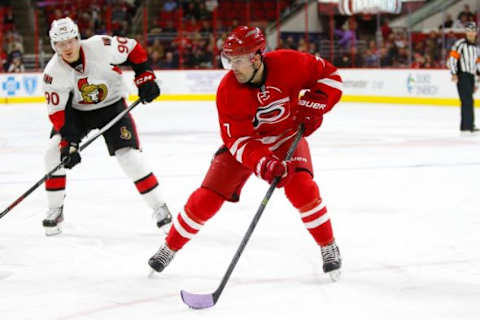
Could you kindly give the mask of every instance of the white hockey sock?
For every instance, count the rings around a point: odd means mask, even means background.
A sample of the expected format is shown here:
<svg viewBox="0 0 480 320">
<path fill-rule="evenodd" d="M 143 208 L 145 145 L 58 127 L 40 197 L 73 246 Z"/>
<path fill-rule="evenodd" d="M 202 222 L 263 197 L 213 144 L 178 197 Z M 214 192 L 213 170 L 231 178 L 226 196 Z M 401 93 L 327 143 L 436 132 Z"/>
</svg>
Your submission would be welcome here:
<svg viewBox="0 0 480 320">
<path fill-rule="evenodd" d="M 149 206 L 154 209 L 164 204 L 164 201 L 156 178 L 152 171 L 147 169 L 143 156 L 139 150 L 131 148 L 123 148 L 116 151 L 115 155 L 121 167 L 127 176 L 133 181 L 141 195 Z"/>
<path fill-rule="evenodd" d="M 57 208 L 63 205 L 64 200 L 65 196 L 66 176 L 66 171 L 63 167 L 53 173 L 52 177 L 46 180 L 45 185 L 47 194 L 47 198 L 48 208 Z M 60 135 L 57 134 L 50 139 L 44 159 L 44 161 L 46 172 L 48 172 L 57 166 L 60 162 L 60 151 L 59 144 L 61 139 Z"/>
</svg>

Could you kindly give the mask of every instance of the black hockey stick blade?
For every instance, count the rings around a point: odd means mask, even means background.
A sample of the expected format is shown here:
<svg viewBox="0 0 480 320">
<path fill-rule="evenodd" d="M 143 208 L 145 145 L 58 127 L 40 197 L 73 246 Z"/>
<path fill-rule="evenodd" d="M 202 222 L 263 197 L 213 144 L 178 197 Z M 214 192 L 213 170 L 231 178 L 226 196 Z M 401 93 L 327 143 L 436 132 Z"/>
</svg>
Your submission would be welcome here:
<svg viewBox="0 0 480 320">
<path fill-rule="evenodd" d="M 211 294 L 197 294 L 188 292 L 184 290 L 180 291 L 183 302 L 193 309 L 203 309 L 212 307 L 216 304 L 232 273 L 238 261 L 260 218 L 272 194 L 280 180 L 280 177 L 276 177 L 270 186 L 243 238 L 230 264 L 217 289 Z M 285 158 L 285 161 L 290 160 L 295 150 L 297 145 L 302 137 L 304 132 L 304 126 L 300 125 L 296 136 L 289 149 Z"/>
</svg>

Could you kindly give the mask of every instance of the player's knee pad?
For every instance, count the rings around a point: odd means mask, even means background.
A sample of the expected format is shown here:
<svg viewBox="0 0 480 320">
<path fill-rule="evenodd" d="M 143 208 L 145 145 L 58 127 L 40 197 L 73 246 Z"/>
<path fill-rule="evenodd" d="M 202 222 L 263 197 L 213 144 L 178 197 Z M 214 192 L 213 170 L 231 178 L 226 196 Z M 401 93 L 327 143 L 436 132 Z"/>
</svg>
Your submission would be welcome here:
<svg viewBox="0 0 480 320">
<path fill-rule="evenodd" d="M 286 196 L 293 205 L 295 207 L 299 209 L 313 202 L 317 201 L 320 197 L 319 190 L 317 185 L 310 174 L 305 171 L 300 171 L 295 173 L 291 180 L 284 188 Z"/>
<path fill-rule="evenodd" d="M 144 160 L 139 150 L 128 147 L 124 148 L 115 151 L 115 156 L 121 167 L 128 177 L 135 181 L 144 177 L 151 172 L 146 168 Z"/>
<path fill-rule="evenodd" d="M 224 201 L 222 197 L 216 193 L 206 188 L 200 187 L 191 194 L 189 198 L 185 207 L 188 214 L 192 216 L 193 219 L 197 220 L 197 222 L 202 223 L 206 221 L 214 215 L 221 207 Z"/>
</svg>

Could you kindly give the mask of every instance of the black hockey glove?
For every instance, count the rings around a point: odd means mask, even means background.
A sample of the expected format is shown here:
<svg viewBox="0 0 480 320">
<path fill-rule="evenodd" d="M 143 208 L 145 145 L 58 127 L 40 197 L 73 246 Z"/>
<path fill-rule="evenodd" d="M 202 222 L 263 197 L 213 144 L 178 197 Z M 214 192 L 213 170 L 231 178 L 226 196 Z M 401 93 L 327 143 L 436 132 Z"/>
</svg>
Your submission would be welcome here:
<svg viewBox="0 0 480 320">
<path fill-rule="evenodd" d="M 142 103 L 147 103 L 151 102 L 160 95 L 160 88 L 155 80 L 155 76 L 153 72 L 148 70 L 135 77 L 135 83 L 138 88 L 139 96 Z"/>
<path fill-rule="evenodd" d="M 61 160 L 64 164 L 64 168 L 69 169 L 71 169 L 76 165 L 81 162 L 81 157 L 78 151 L 78 143 L 71 142 L 65 141 L 67 140 L 62 140 L 61 145 Z"/>
</svg>

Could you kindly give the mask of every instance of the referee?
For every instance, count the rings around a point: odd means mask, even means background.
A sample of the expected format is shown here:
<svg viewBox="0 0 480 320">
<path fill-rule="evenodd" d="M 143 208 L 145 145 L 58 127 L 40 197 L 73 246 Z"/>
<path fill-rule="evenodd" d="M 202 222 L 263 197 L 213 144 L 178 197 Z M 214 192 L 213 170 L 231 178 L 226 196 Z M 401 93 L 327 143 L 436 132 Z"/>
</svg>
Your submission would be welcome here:
<svg viewBox="0 0 480 320">
<path fill-rule="evenodd" d="M 461 103 L 461 119 L 460 130 L 463 132 L 475 132 L 480 130 L 474 126 L 474 105 L 473 94 L 475 90 L 475 74 L 480 74 L 480 58 L 479 51 L 476 45 L 477 30 L 475 22 L 467 22 L 465 25 L 465 38 L 460 39 L 452 46 L 447 63 L 452 75 L 452 81 L 456 83 Z"/>
</svg>

